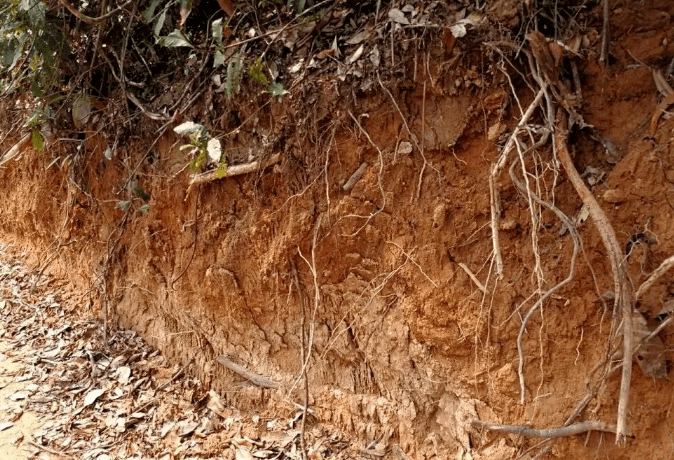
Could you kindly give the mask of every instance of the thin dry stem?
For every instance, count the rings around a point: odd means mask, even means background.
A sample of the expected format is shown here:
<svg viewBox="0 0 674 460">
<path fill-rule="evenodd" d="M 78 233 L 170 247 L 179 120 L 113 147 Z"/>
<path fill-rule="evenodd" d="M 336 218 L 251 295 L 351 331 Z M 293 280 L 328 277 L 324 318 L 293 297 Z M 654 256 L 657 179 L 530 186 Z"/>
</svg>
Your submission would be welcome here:
<svg viewBox="0 0 674 460">
<path fill-rule="evenodd" d="M 463 269 L 473 282 L 483 294 L 487 294 L 487 291 L 484 285 L 479 281 L 474 273 L 464 264 L 460 262 L 457 264 Z"/>
<path fill-rule="evenodd" d="M 498 234 L 501 209 L 500 208 L 500 199 L 495 182 L 495 176 L 490 173 L 488 180 L 489 180 L 490 198 L 491 229 L 493 249 L 496 265 L 496 274 L 499 279 L 503 277 L 503 262 Z"/>
<path fill-rule="evenodd" d="M 383 159 L 383 154 L 380 148 L 373 141 L 366 130 L 362 126 L 350 110 L 348 112 L 353 121 L 354 121 L 360 130 L 366 137 L 372 146 L 377 150 L 379 157 L 379 161 L 378 184 L 382 199 L 382 205 L 374 212 L 368 216 L 350 215 L 345 216 L 342 218 L 353 217 L 365 218 L 366 222 L 357 230 L 353 233 L 346 236 L 355 236 L 367 226 L 372 218 L 373 218 L 386 208 L 386 197 L 382 182 L 382 177 L 384 164 Z"/>
<path fill-rule="evenodd" d="M 599 62 L 604 64 L 608 64 L 609 44 L 610 39 L 609 22 L 609 0 L 603 0 L 603 22 L 601 38 L 601 52 Z"/>
<path fill-rule="evenodd" d="M 31 134 L 26 134 L 25 136 L 4 154 L 0 156 L 0 167 L 6 163 L 18 157 L 22 154 L 24 149 L 28 148 L 31 142 Z"/>
<path fill-rule="evenodd" d="M 217 358 L 217 362 L 232 371 L 248 380 L 257 386 L 264 388 L 276 389 L 279 388 L 279 384 L 264 376 L 252 372 L 222 355 Z"/>
</svg>

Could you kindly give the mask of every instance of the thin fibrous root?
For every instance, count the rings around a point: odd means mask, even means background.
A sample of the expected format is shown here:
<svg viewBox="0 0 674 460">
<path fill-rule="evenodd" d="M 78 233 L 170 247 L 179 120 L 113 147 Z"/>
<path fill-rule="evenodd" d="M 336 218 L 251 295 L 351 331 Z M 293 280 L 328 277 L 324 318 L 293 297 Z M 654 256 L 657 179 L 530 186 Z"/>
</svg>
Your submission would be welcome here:
<svg viewBox="0 0 674 460">
<path fill-rule="evenodd" d="M 522 345 L 522 339 L 528 323 L 532 316 L 543 304 L 549 297 L 574 279 L 575 275 L 575 268 L 576 260 L 580 246 L 580 238 L 575 227 L 567 216 L 555 206 L 543 200 L 534 191 L 529 191 L 529 195 L 532 200 L 552 211 L 560 220 L 568 230 L 572 237 L 574 245 L 568 276 L 563 280 L 542 295 L 527 313 L 522 321 L 518 335 L 517 342 L 518 358 L 519 362 L 518 367 L 518 374 L 520 386 L 521 404 L 524 404 L 525 399 L 524 360 Z M 509 171 L 512 181 L 519 190 L 525 193 L 526 185 L 520 181 L 515 172 L 515 170 L 520 158 L 518 158 L 512 164 Z"/>
<path fill-rule="evenodd" d="M 639 300 L 665 273 L 667 271 L 674 265 L 674 256 L 671 256 L 663 262 L 648 278 L 644 283 L 640 286 L 635 295 L 635 300 Z"/>
<path fill-rule="evenodd" d="M 489 176 L 490 198 L 490 209 L 491 219 L 492 241 L 496 263 L 496 273 L 498 278 L 503 278 L 503 262 L 501 253 L 498 233 L 499 229 L 499 224 L 500 208 L 498 200 L 498 190 L 496 184 L 496 179 L 500 174 L 507 161 L 509 155 L 515 144 L 515 139 L 521 128 L 525 126 L 535 110 L 539 105 L 546 93 L 546 88 L 544 85 L 539 91 L 533 101 L 522 116 L 518 124 L 509 138 L 497 162 L 492 165 Z"/>
</svg>

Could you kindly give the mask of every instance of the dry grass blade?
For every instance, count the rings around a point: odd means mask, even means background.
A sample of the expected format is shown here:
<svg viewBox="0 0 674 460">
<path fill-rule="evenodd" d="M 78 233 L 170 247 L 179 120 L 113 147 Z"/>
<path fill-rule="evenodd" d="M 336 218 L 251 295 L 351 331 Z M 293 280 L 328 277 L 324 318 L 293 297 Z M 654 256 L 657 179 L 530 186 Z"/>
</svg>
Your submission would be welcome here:
<svg viewBox="0 0 674 460">
<path fill-rule="evenodd" d="M 18 142 L 3 155 L 0 156 L 0 167 L 6 163 L 18 157 L 23 151 L 26 148 L 30 145 L 31 141 L 31 134 L 27 134 Z"/>
</svg>

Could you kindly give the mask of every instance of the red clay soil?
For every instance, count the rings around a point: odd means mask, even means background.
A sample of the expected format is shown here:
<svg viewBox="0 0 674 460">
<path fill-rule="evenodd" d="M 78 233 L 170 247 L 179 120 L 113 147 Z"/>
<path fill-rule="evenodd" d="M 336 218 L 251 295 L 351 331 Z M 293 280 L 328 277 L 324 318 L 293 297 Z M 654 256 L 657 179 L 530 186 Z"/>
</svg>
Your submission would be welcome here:
<svg viewBox="0 0 674 460">
<path fill-rule="evenodd" d="M 241 105 L 238 119 L 254 118 L 230 147 L 230 158 L 245 162 L 250 153 L 282 153 L 282 162 L 261 172 L 219 180 L 188 189 L 189 176 L 179 139 L 168 135 L 152 148 L 147 141 L 130 140 L 112 162 L 102 158 L 104 141 L 90 131 L 85 154 L 52 164 L 51 153 L 27 151 L 0 170 L 0 238 L 28 251 L 34 267 L 69 280 L 74 291 L 82 295 L 82 310 L 100 312 L 106 291 L 112 327 L 132 328 L 176 362 L 185 363 L 239 409 L 291 414 L 304 397 L 301 373 L 302 324 L 314 341 L 308 368 L 311 407 L 318 422 L 383 447 L 399 444 L 411 459 L 454 458 L 464 450 L 476 458 L 516 458 L 541 440 L 472 430 L 466 422 L 476 416 L 487 422 L 559 428 L 600 376 L 591 372 L 607 353 L 612 313 L 599 299 L 614 286 L 607 254 L 591 219 L 577 226 L 584 245 L 573 281 L 553 296 L 531 320 L 524 338 L 526 400 L 521 406 L 516 341 L 524 313 L 534 303 L 537 286 L 528 202 L 504 172 L 498 179 L 502 207 L 500 239 L 505 277 L 496 280 L 490 225 L 489 172 L 504 140 L 519 120 L 519 110 L 504 75 L 483 75 L 475 55 L 443 65 L 460 50 L 447 50 L 440 44 L 432 50 L 428 68 L 384 82 L 424 151 L 419 152 L 389 94 L 374 80 L 374 91 L 356 96 L 346 84 L 322 78 L 263 108 Z M 637 242 L 626 261 L 635 289 L 674 249 L 674 120 L 663 116 L 654 135 L 648 128 L 659 98 L 651 70 L 666 68 L 674 55 L 673 2 L 651 1 L 642 3 L 612 2 L 611 59 L 607 68 L 599 64 L 596 51 L 578 62 L 582 85 L 583 117 L 595 130 L 577 130 L 569 139 L 575 163 L 612 223 L 621 243 Z M 625 447 L 615 446 L 613 434 L 593 432 L 556 441 L 550 458 L 666 459 L 674 456 L 674 385 L 671 380 L 649 377 L 634 365 L 628 423 L 632 436 Z M 573 244 L 552 212 L 540 211 L 537 232 L 543 288 L 549 288 L 567 276 Z M 529 164 L 530 180 L 569 217 L 580 215 L 582 203 L 546 145 Z M 579 419 L 615 424 L 620 381 L 619 373 L 607 378 Z M 654 326 L 665 302 L 674 294 L 674 273 L 667 273 L 639 304 L 640 311 Z M 137 198 L 126 220 L 116 201 L 133 199 L 128 173 L 147 153 L 151 157 L 137 173 L 137 184 L 150 194 L 150 211 L 141 214 Z M 220 354 L 280 384 L 279 390 L 260 389 L 216 363 Z M 660 333 L 665 359 L 673 359 L 674 330 L 670 324 Z M 341 187 L 364 161 L 368 167 L 349 193 Z M 534 97 L 523 84 L 517 91 L 524 109 Z M 291 261 L 298 267 L 304 314 L 292 274 Z M 459 264 L 463 264 L 487 287 L 484 295 Z M 223 114 L 220 127 L 228 132 L 238 125 Z M 609 153 L 598 138 L 610 141 L 615 149 Z M 148 133 L 157 128 L 146 119 Z"/>
</svg>

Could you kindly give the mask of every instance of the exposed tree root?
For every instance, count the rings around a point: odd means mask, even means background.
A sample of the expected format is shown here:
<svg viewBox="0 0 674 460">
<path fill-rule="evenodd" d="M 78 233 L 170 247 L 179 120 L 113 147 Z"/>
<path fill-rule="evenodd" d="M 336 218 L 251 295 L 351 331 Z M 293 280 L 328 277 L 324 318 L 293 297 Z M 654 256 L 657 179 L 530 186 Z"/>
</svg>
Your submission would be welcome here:
<svg viewBox="0 0 674 460">
<path fill-rule="evenodd" d="M 572 281 L 575 275 L 575 267 L 578 251 L 580 247 L 580 238 L 575 227 L 567 216 L 555 206 L 543 200 L 535 193 L 529 190 L 528 194 L 531 199 L 537 203 L 549 209 L 560 219 L 571 235 L 574 243 L 572 258 L 568 276 L 566 278 L 543 294 L 526 314 L 520 327 L 517 340 L 518 358 L 519 362 L 518 367 L 518 374 L 520 385 L 521 404 L 524 404 L 525 396 L 525 387 L 523 370 L 524 362 L 524 358 L 522 348 L 522 339 L 528 323 L 532 316 L 543 304 L 547 299 L 565 285 Z M 515 172 L 515 169 L 520 159 L 517 159 L 510 167 L 510 175 L 513 182 L 522 193 L 527 193 L 526 185 L 520 181 Z"/>
<path fill-rule="evenodd" d="M 501 433 L 517 434 L 528 437 L 547 438 L 555 438 L 572 436 L 591 431 L 598 431 L 616 433 L 617 429 L 615 425 L 609 425 L 602 422 L 590 421 L 584 422 L 580 422 L 557 428 L 549 429 L 537 429 L 526 426 L 518 425 L 505 425 L 489 423 L 479 420 L 473 420 L 471 425 L 484 429 Z"/>
<path fill-rule="evenodd" d="M 568 134 L 566 116 L 564 112 L 560 110 L 557 116 L 554 143 L 558 156 L 571 182 L 584 204 L 588 207 L 590 215 L 602 239 L 610 261 L 614 279 L 615 302 L 614 308 L 620 310 L 621 315 L 623 342 L 623 364 L 621 385 L 618 408 L 618 416 L 616 436 L 616 443 L 623 444 L 627 435 L 626 421 L 632 368 L 633 338 L 632 312 L 634 299 L 632 288 L 626 269 L 622 261 L 622 253 L 615 232 L 603 210 L 584 183 L 574 166 L 568 151 L 566 140 Z"/>
<path fill-rule="evenodd" d="M 254 373 L 246 369 L 242 366 L 232 361 L 228 358 L 224 356 L 219 356 L 217 359 L 218 363 L 224 366 L 230 370 L 238 374 L 257 386 L 265 388 L 275 389 L 279 388 L 279 384 L 266 377 Z"/>
</svg>

